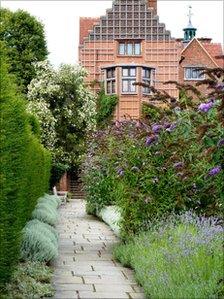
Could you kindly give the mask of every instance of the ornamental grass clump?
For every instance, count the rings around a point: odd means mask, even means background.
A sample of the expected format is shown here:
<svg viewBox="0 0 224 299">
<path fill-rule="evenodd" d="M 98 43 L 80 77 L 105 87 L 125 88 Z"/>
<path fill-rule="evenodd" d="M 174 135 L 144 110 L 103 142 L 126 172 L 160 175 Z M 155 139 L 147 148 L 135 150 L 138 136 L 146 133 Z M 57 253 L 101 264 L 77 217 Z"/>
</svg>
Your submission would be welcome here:
<svg viewBox="0 0 224 299">
<path fill-rule="evenodd" d="M 26 225 L 23 230 L 23 237 L 21 251 L 21 255 L 22 259 L 30 261 L 49 262 L 57 258 L 58 254 L 58 235 L 56 230 L 51 226 L 36 219 L 29 221 Z"/>
<path fill-rule="evenodd" d="M 45 205 L 50 206 L 53 208 L 51 209 L 56 209 L 60 206 L 61 202 L 61 200 L 59 196 L 46 194 L 44 196 L 38 199 L 38 204 L 47 204 Z"/>
<path fill-rule="evenodd" d="M 45 195 L 44 197 L 39 199 L 35 209 L 34 210 L 32 214 L 32 218 L 35 219 L 37 219 L 41 221 L 50 225 L 54 226 L 57 224 L 58 220 L 58 214 L 57 209 L 59 205 L 60 201 L 60 198 L 56 196 Z"/>
<path fill-rule="evenodd" d="M 156 298 L 160 299 L 169 298 L 220 298 L 224 295 L 223 284 L 223 270 L 224 266 L 223 251 L 223 227 L 219 224 L 219 220 L 213 217 L 207 218 L 198 216 L 188 211 L 187 213 L 169 218 L 165 221 L 161 221 L 152 224 L 150 230 L 145 232 L 134 238 L 130 242 L 118 246 L 114 252 L 115 257 L 124 265 L 134 269 L 137 280 L 143 287 L 147 298 Z"/>
</svg>

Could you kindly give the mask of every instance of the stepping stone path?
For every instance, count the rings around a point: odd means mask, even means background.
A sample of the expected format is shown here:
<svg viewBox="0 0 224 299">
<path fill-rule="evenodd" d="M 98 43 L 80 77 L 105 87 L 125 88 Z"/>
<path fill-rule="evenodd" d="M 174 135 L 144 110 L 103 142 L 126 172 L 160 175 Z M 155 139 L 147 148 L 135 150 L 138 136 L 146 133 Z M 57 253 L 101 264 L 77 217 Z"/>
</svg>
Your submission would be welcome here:
<svg viewBox="0 0 224 299">
<path fill-rule="evenodd" d="M 108 226 L 94 217 L 86 214 L 85 209 L 85 202 L 80 197 L 78 193 L 70 202 L 60 207 L 60 222 L 58 226 L 59 236 L 59 256 L 55 264 L 55 270 L 53 279 L 53 283 L 56 290 L 55 299 L 64 298 L 68 299 L 77 298 L 105 298 L 110 299 L 114 298 L 118 299 L 123 298 L 145 298 L 143 291 L 136 283 L 134 278 L 133 271 L 123 266 L 113 259 L 112 252 L 112 248 L 119 240 Z"/>
</svg>

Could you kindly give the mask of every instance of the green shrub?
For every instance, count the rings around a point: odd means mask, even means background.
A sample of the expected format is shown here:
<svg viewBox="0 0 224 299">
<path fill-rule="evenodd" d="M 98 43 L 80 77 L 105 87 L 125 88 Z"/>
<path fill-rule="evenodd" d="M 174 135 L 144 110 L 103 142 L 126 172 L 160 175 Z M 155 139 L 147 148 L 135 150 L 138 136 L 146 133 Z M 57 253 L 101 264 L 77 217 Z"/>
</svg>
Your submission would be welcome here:
<svg viewBox="0 0 224 299">
<path fill-rule="evenodd" d="M 48 262 L 54 260 L 58 255 L 58 238 L 57 231 L 51 226 L 36 219 L 28 222 L 23 230 L 23 238 L 21 250 L 21 257 L 25 260 L 27 260 L 43 262 L 43 261 Z"/>
<path fill-rule="evenodd" d="M 118 102 L 118 98 L 117 95 L 106 95 L 104 89 L 102 89 L 99 94 L 98 96 L 97 103 L 97 117 L 96 115 L 97 124 L 100 126 L 102 126 L 106 124 L 113 118 L 113 114 L 116 106 Z"/>
<path fill-rule="evenodd" d="M 29 219 L 39 197 L 43 195 L 48 189 L 49 176 L 50 174 L 51 160 L 49 152 L 44 149 L 37 138 L 32 132 L 30 124 L 30 118 L 26 111 L 25 101 L 20 96 L 13 82 L 13 78 L 9 75 L 5 61 L 4 48 L 0 43 L 0 62 L 1 82 L 0 105 L 1 116 L 0 127 L 0 150 L 1 154 L 0 159 L 0 186 L 1 190 L 0 197 L 0 242 L 1 246 L 0 257 L 0 284 L 7 282 L 11 275 L 19 257 L 21 236 L 21 231 L 28 219 Z"/>
<path fill-rule="evenodd" d="M 190 213 L 180 216 L 180 219 L 170 218 L 166 221 L 161 221 L 154 226 L 147 232 L 145 232 L 128 243 L 119 245 L 114 252 L 115 257 L 125 266 L 128 266 L 134 269 L 137 280 L 143 287 L 147 298 L 156 298 L 160 299 L 167 298 L 220 298 L 224 295 L 222 288 L 223 272 L 224 263 L 223 262 L 222 238 L 223 230 L 214 219 L 210 218 L 196 217 Z"/>
<path fill-rule="evenodd" d="M 153 105 L 151 105 L 148 103 L 143 103 L 142 106 L 142 116 L 144 119 L 148 119 L 148 120 L 157 122 L 158 121 L 163 117 L 163 113 L 162 109 Z"/>
<path fill-rule="evenodd" d="M 25 263 L 19 264 L 18 268 L 13 274 L 12 279 L 10 283 L 6 285 L 6 290 L 5 295 L 1 294 L 1 298 L 12 299 L 16 298 L 18 299 L 52 297 L 55 293 L 54 289 L 51 285 L 51 281 L 53 272 L 54 271 L 43 263 L 37 262 L 27 262 Z"/>
</svg>

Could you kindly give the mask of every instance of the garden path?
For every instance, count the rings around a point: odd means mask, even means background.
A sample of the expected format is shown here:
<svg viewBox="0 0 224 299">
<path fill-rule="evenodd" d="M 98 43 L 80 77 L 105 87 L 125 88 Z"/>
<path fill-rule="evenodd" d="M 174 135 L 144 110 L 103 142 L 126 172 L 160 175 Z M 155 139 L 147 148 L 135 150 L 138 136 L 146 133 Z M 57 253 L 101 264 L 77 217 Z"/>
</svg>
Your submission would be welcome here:
<svg viewBox="0 0 224 299">
<path fill-rule="evenodd" d="M 134 278 L 133 271 L 124 267 L 113 259 L 112 252 L 112 248 L 119 240 L 108 226 L 94 217 L 86 214 L 85 209 L 85 203 L 78 194 L 70 202 L 60 208 L 60 222 L 58 226 L 59 234 L 59 256 L 55 264 L 55 270 L 53 279 L 53 283 L 56 290 L 55 299 L 64 298 L 68 299 L 77 298 L 106 298 L 110 299 L 129 298 L 144 298 L 143 290 L 136 283 Z"/>
</svg>

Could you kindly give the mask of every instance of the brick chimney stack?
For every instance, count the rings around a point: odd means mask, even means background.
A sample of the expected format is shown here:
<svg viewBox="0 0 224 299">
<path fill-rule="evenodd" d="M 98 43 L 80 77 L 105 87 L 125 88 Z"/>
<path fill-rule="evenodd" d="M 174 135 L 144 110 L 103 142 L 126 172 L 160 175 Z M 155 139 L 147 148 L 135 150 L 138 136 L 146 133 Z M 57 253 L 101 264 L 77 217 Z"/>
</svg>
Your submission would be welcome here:
<svg viewBox="0 0 224 299">
<path fill-rule="evenodd" d="M 155 14 L 157 14 L 157 0 L 148 0 L 148 3 L 149 7 L 155 8 L 154 9 Z"/>
</svg>

